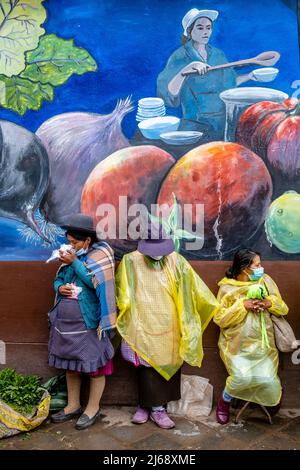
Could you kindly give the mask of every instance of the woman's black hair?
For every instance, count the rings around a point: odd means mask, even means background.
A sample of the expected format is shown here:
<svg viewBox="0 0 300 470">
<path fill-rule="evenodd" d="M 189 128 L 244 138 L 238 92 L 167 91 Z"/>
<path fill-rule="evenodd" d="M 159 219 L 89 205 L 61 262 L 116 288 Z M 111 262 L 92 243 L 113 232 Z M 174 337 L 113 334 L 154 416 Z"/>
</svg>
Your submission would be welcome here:
<svg viewBox="0 0 300 470">
<path fill-rule="evenodd" d="M 235 253 L 231 267 L 226 271 L 226 277 L 236 279 L 239 274 L 245 269 L 251 265 L 255 256 L 261 256 L 260 253 L 249 249 L 241 249 Z"/>
<path fill-rule="evenodd" d="M 91 238 L 91 241 L 90 246 L 94 244 L 94 243 L 98 241 L 97 237 L 95 233 L 96 232 L 90 232 L 78 230 L 74 230 L 71 229 L 67 230 L 66 235 L 69 235 L 75 239 L 75 240 L 84 241 L 89 237 Z"/>
</svg>

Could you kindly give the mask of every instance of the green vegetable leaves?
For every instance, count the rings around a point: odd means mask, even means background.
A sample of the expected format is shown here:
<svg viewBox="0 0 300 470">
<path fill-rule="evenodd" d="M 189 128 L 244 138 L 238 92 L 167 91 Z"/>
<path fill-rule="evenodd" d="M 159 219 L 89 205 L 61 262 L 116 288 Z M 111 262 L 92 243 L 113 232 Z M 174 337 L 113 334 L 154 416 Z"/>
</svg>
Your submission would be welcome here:
<svg viewBox="0 0 300 470">
<path fill-rule="evenodd" d="M 26 61 L 27 65 L 24 71 L 17 77 L 8 78 L 0 75 L 0 104 L 4 107 L 12 110 L 22 115 L 29 109 L 34 110 L 39 110 L 44 100 L 52 101 L 54 96 L 54 87 L 65 83 L 71 75 L 75 73 L 81 75 L 89 71 L 95 71 L 98 65 L 86 50 L 75 46 L 73 40 L 65 40 L 57 37 L 52 34 L 41 38 L 39 46 L 36 50 L 28 52 L 26 56 Z"/>
<path fill-rule="evenodd" d="M 178 252 L 180 251 L 181 245 L 183 239 L 190 240 L 200 239 L 200 237 L 188 231 L 181 228 L 182 220 L 182 216 L 180 206 L 174 193 L 172 193 L 173 198 L 173 202 L 172 209 L 169 215 L 168 220 L 164 220 L 162 217 L 158 217 L 151 214 L 149 214 L 150 220 L 156 223 L 161 223 L 165 231 L 173 240 L 175 247 L 175 251 Z"/>
<path fill-rule="evenodd" d="M 40 385 L 40 377 L 33 375 L 24 376 L 26 375 L 17 374 L 13 369 L 6 368 L 0 372 L 0 399 L 17 411 L 23 414 L 30 414 L 41 398 L 44 392 Z"/>
<path fill-rule="evenodd" d="M 57 37 L 53 34 L 42 37 L 39 46 L 36 50 L 32 51 L 27 54 L 27 66 L 21 77 L 28 78 L 33 81 L 38 81 L 44 84 L 47 83 L 55 86 L 63 84 L 73 73 L 81 75 L 89 71 L 95 71 L 98 65 L 86 50 L 75 46 L 73 40 L 65 40 Z"/>
<path fill-rule="evenodd" d="M 14 75 L 18 75 L 25 67 L 25 52 L 36 48 L 38 44 L 40 36 L 45 32 L 41 25 L 46 20 L 46 11 L 42 5 L 43 0 L 0 0 L 0 73 L 10 77 Z"/>
<path fill-rule="evenodd" d="M 0 102 L 2 107 L 10 109 L 22 115 L 26 112 L 27 109 L 38 110 L 41 106 L 43 100 L 52 101 L 54 94 L 53 87 L 48 84 L 43 84 L 39 82 L 35 82 L 19 77 L 13 77 L 9 78 L 5 77 L 0 77 L 5 87 L 0 94 Z"/>
<path fill-rule="evenodd" d="M 73 39 L 67 40 L 60 38 L 53 34 L 41 36 L 46 32 L 40 25 L 46 20 L 46 12 L 42 4 L 44 0 L 0 0 L 0 105 L 22 115 L 29 109 L 39 110 L 44 100 L 51 101 L 54 96 L 54 87 L 64 84 L 73 74 L 82 75 L 87 72 L 97 70 L 97 64 L 86 49 L 75 46 Z"/>
</svg>

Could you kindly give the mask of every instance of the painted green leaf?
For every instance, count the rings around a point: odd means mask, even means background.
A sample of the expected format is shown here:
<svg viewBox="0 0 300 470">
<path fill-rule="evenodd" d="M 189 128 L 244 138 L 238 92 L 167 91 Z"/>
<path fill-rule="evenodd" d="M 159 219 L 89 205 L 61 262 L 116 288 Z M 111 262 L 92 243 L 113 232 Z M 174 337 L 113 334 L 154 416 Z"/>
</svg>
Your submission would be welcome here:
<svg viewBox="0 0 300 470">
<path fill-rule="evenodd" d="M 179 205 L 177 201 L 176 197 L 174 193 L 172 193 L 173 199 L 173 203 L 172 210 L 168 219 L 168 223 L 173 230 L 177 227 L 180 219 L 179 212 Z"/>
<path fill-rule="evenodd" d="M 149 217 L 151 222 L 158 225 L 161 224 L 163 227 L 164 231 L 168 234 L 170 234 L 171 229 L 169 225 L 161 216 L 159 217 L 152 214 L 148 212 L 148 217 Z"/>
<path fill-rule="evenodd" d="M 173 238 L 174 245 L 175 247 L 175 251 L 179 253 L 180 251 L 181 243 L 180 239 L 176 238 Z"/>
<path fill-rule="evenodd" d="M 200 239 L 203 237 L 200 237 L 194 234 L 182 229 L 175 229 L 174 234 L 177 238 L 182 239 L 192 240 L 193 239 Z"/>
<path fill-rule="evenodd" d="M 40 25 L 46 20 L 46 11 L 42 5 L 44 0 L 0 0 L 0 73 L 10 77 L 14 75 L 18 75 L 21 71 L 25 69 L 25 53 L 36 48 L 39 42 L 39 38 L 46 32 Z"/>
<path fill-rule="evenodd" d="M 24 115 L 27 110 L 38 110 L 41 106 L 43 100 L 52 101 L 54 96 L 53 87 L 48 84 L 43 84 L 38 82 L 34 82 L 20 77 L 6 77 L 2 75 L 0 78 L 0 85 L 1 89 L 0 98 L 0 102 L 1 106 L 16 112 L 21 115 Z"/>
<path fill-rule="evenodd" d="M 95 71 L 97 68 L 97 64 L 86 49 L 75 46 L 73 40 L 66 40 L 51 34 L 41 38 L 39 45 L 37 49 L 28 53 L 26 59 L 27 63 L 27 67 L 22 73 L 22 77 L 31 79 L 33 81 L 38 81 L 42 83 L 48 83 L 54 86 L 60 85 L 66 82 L 71 75 L 75 73 L 81 75 L 89 71 Z"/>
</svg>

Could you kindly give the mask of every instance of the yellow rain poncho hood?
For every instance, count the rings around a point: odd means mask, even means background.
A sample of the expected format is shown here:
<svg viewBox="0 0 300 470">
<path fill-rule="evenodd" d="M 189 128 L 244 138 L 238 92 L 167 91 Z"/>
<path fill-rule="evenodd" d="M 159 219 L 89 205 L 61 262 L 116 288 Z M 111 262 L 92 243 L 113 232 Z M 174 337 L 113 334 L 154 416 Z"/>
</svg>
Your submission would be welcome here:
<svg viewBox="0 0 300 470">
<path fill-rule="evenodd" d="M 191 365 L 200 367 L 203 358 L 202 335 L 213 315 L 217 304 L 216 298 L 195 272 L 185 258 L 175 252 L 154 263 L 137 251 L 124 256 L 118 268 L 116 279 L 117 304 L 119 309 L 117 328 L 123 339 L 130 345 L 133 350 L 153 367 L 165 378 L 169 380 L 185 361 Z"/>
<path fill-rule="evenodd" d="M 288 314 L 288 308 L 282 299 L 276 284 L 266 273 L 259 281 L 240 282 L 234 279 L 225 278 L 219 282 L 220 289 L 218 295 L 220 306 L 214 317 L 214 321 L 221 329 L 219 341 L 220 354 L 229 375 L 226 382 L 226 391 L 233 397 L 267 406 L 275 406 L 281 400 L 281 385 L 277 375 L 278 363 L 278 351 L 275 344 L 272 320 L 270 314 L 279 316 Z M 259 313 L 246 310 L 243 303 L 247 298 L 249 289 L 256 284 L 264 287 L 268 294 L 266 298 L 270 300 L 272 305 L 269 309 Z"/>
</svg>

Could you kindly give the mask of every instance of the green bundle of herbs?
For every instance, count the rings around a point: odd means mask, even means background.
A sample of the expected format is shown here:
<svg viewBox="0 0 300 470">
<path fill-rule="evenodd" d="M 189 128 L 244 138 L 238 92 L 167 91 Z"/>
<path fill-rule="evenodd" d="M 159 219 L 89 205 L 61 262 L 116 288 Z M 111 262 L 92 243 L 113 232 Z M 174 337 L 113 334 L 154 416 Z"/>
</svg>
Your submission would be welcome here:
<svg viewBox="0 0 300 470">
<path fill-rule="evenodd" d="M 26 375 L 18 374 L 14 369 L 7 368 L 0 371 L 0 399 L 13 409 L 22 414 L 28 415 L 31 414 L 34 408 L 42 397 L 45 390 L 41 387 L 40 383 L 41 379 L 35 375 Z"/>
</svg>

